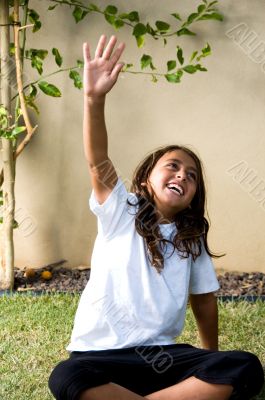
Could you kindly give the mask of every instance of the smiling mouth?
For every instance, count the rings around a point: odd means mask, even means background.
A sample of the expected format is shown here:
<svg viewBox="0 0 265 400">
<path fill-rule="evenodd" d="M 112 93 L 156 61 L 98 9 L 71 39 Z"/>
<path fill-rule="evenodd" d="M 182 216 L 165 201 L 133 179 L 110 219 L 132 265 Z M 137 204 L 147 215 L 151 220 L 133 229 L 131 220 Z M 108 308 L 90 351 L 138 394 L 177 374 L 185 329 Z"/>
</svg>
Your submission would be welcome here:
<svg viewBox="0 0 265 400">
<path fill-rule="evenodd" d="M 170 184 L 168 186 L 167 184 L 167 189 L 168 189 L 175 194 L 179 196 L 183 196 L 184 194 L 183 190 L 180 186 L 173 184 L 175 185 Z"/>
</svg>

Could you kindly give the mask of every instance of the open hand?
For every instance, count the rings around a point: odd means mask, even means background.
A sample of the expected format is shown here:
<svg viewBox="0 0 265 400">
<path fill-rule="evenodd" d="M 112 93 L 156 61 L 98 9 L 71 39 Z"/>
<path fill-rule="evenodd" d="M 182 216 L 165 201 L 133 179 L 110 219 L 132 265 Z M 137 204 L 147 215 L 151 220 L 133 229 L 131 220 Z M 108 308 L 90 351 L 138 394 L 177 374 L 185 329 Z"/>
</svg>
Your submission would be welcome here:
<svg viewBox="0 0 265 400">
<path fill-rule="evenodd" d="M 86 43 L 83 44 L 84 70 L 83 85 L 85 95 L 92 98 L 104 97 L 112 88 L 117 80 L 124 63 L 117 63 L 125 47 L 125 43 L 121 42 L 113 53 L 117 38 L 114 36 L 111 37 L 106 47 L 105 47 L 107 39 L 105 35 L 102 35 L 99 40 L 95 53 L 95 58 L 91 60 L 89 45 Z"/>
</svg>

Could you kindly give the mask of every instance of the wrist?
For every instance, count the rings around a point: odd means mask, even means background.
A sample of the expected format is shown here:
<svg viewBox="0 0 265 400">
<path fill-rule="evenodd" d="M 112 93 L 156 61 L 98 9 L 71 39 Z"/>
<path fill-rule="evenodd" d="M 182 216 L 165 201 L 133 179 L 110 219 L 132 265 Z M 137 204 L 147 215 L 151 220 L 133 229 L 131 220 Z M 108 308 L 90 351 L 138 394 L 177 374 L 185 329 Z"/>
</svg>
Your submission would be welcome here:
<svg viewBox="0 0 265 400">
<path fill-rule="evenodd" d="M 105 102 L 106 95 L 105 97 L 105 95 L 95 96 L 88 95 L 84 94 L 84 102 L 89 105 L 98 104 L 104 104 Z"/>
</svg>

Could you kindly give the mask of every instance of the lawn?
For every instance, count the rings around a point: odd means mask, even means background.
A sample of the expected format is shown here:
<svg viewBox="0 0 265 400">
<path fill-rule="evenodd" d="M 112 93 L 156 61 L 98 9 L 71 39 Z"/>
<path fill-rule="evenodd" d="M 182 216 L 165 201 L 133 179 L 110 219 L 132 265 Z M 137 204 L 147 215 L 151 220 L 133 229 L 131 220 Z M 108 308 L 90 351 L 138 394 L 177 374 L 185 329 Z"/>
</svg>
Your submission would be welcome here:
<svg viewBox="0 0 265 400">
<path fill-rule="evenodd" d="M 15 295 L 10 297 L 4 296 L 0 298 L 0 374 L 1 378 L 0 389 L 0 399 L 11 400 L 52 400 L 53 398 L 49 393 L 47 386 L 48 377 L 53 366 L 59 361 L 68 357 L 65 348 L 68 343 L 73 323 L 74 314 L 79 300 L 79 295 L 61 294 L 45 295 L 36 297 L 28 295 Z M 250 351 L 258 355 L 264 366 L 265 362 L 265 302 L 249 303 L 245 301 L 224 303 L 219 301 L 220 335 L 220 350 L 231 349 L 240 349 Z M 189 308 L 188 309 L 185 329 L 178 341 L 199 345 L 195 323 Z M 265 387 L 263 391 L 255 400 L 265 400 Z"/>
</svg>

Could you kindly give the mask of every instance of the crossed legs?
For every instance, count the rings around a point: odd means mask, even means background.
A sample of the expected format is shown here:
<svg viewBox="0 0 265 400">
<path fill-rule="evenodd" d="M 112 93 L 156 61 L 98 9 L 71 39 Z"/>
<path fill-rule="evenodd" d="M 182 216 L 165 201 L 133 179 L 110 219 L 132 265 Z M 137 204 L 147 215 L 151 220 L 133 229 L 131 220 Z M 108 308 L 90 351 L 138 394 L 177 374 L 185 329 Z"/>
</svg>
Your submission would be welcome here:
<svg viewBox="0 0 265 400">
<path fill-rule="evenodd" d="M 227 400 L 231 396 L 233 389 L 232 385 L 215 384 L 211 384 L 194 377 L 191 377 L 177 384 L 156 392 L 150 394 L 143 397 L 128 390 L 123 387 L 113 383 L 106 384 L 89 389 L 82 393 L 79 400 L 139 400 L 145 398 L 151 400 L 223 400 Z"/>
</svg>

